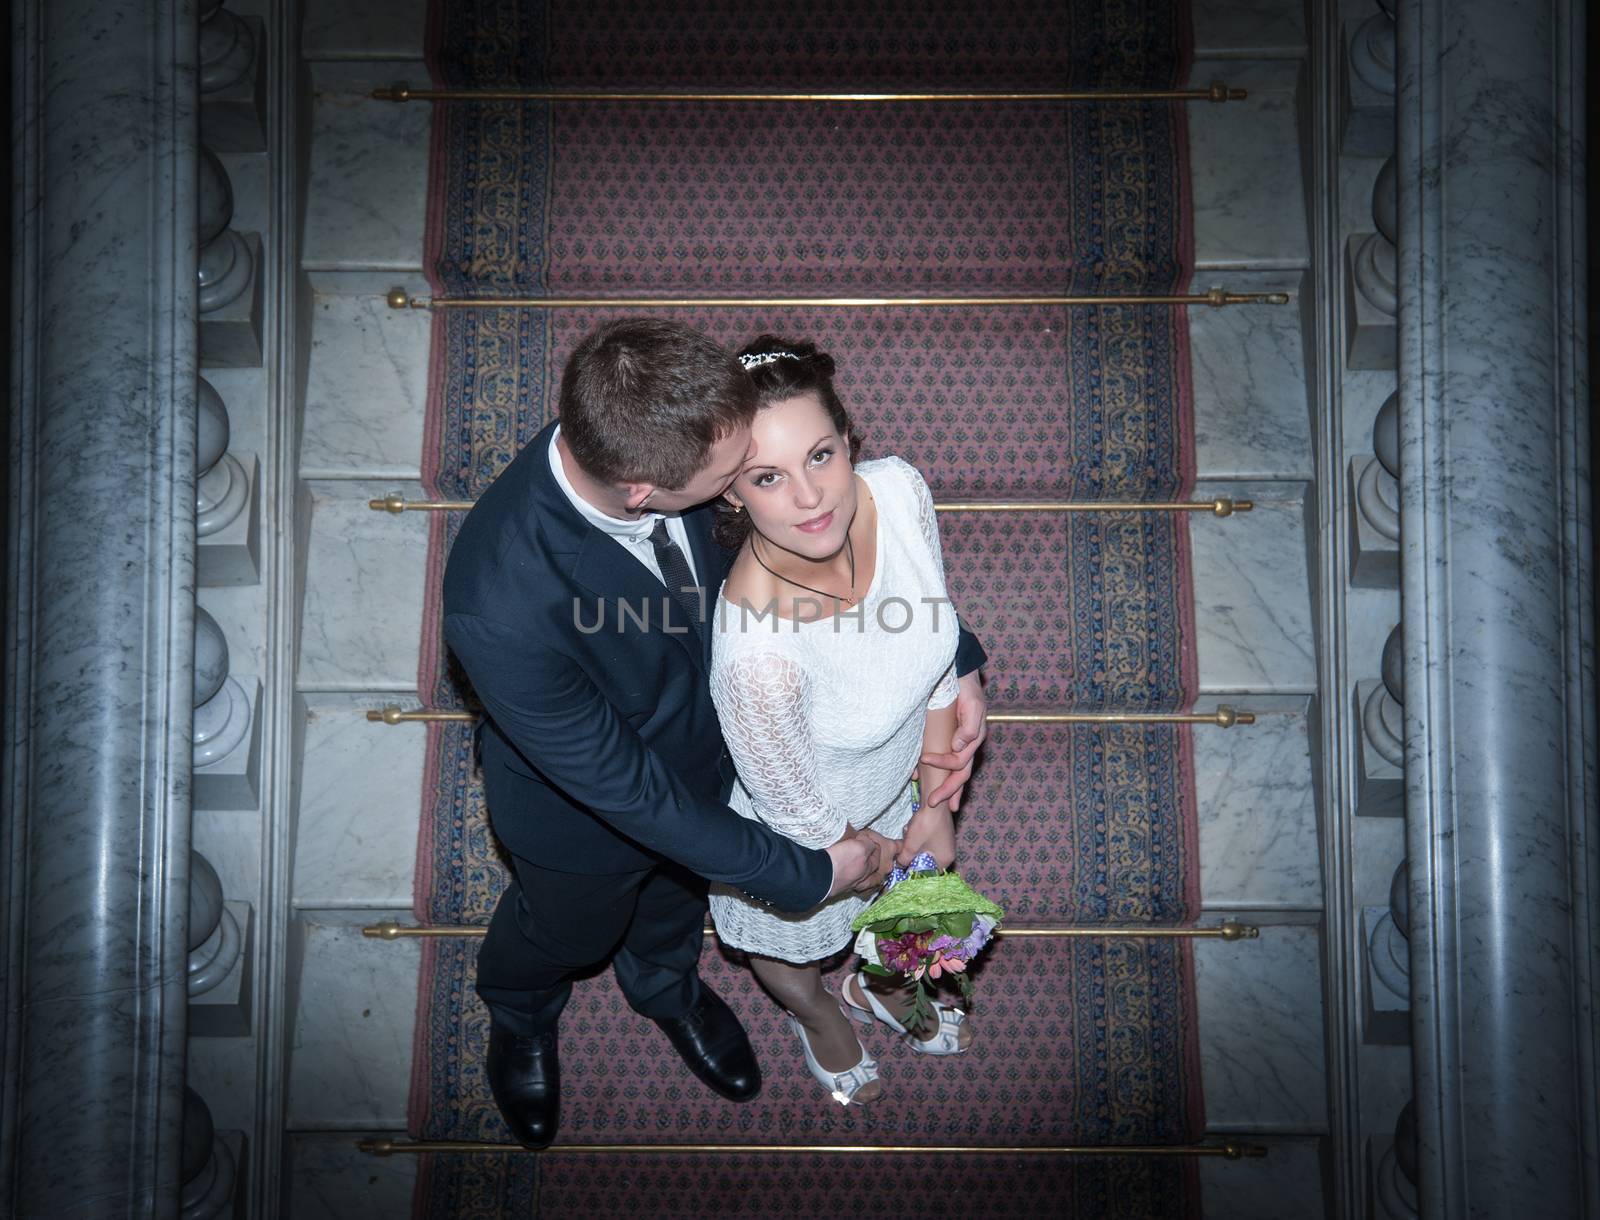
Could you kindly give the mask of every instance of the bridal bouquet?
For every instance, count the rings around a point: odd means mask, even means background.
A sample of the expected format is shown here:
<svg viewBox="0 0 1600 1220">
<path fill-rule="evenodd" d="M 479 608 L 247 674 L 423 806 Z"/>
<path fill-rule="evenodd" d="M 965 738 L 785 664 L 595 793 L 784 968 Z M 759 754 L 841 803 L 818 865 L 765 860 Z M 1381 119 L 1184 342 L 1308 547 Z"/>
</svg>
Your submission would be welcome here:
<svg viewBox="0 0 1600 1220">
<path fill-rule="evenodd" d="M 910 1023 L 922 1024 L 932 1012 L 929 982 L 947 975 L 957 983 L 965 997 L 971 996 L 972 984 L 966 973 L 967 964 L 987 945 L 1003 917 L 1002 909 L 970 888 L 956 873 L 940 871 L 931 853 L 921 853 L 906 870 L 898 867 L 888 876 L 883 893 L 854 919 L 851 929 L 859 932 L 855 947 L 867 972 L 886 977 L 900 976 L 917 984 Z"/>
</svg>

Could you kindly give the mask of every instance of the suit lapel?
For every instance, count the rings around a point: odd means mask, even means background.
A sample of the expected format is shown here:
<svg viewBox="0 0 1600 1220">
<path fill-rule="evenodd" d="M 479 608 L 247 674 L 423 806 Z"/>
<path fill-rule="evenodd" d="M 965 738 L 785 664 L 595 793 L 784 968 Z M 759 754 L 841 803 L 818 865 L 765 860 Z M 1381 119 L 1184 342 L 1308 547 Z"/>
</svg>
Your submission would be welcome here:
<svg viewBox="0 0 1600 1220">
<path fill-rule="evenodd" d="M 664 617 L 671 600 L 664 584 L 654 576 L 615 539 L 590 526 L 582 542 L 571 572 L 573 578 L 597 596 L 601 605 L 602 630 L 606 632 L 638 632 L 637 617 L 622 618 L 624 603 L 634 616 L 645 618 L 649 634 L 665 636 L 673 640 L 700 665 L 705 665 L 703 646 L 693 628 L 682 631 L 665 631 Z"/>
</svg>

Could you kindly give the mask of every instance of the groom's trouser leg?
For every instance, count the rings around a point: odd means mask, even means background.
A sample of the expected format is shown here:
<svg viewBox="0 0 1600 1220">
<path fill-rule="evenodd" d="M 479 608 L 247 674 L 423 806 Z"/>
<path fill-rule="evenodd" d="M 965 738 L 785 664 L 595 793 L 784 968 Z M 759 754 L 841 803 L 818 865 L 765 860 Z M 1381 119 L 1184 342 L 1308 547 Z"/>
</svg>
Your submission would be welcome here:
<svg viewBox="0 0 1600 1220">
<path fill-rule="evenodd" d="M 606 960 L 629 927 L 640 891 L 652 870 L 597 875 L 566 873 L 540 867 L 521 857 L 513 856 L 514 877 L 496 908 L 477 959 L 477 988 L 495 1023 L 520 1036 L 534 1036 L 553 1029 L 569 997 L 573 975 Z"/>
<path fill-rule="evenodd" d="M 702 989 L 697 967 L 703 943 L 708 902 L 705 880 L 673 864 L 662 864 L 653 870 L 640 889 L 632 919 L 613 964 L 620 989 L 632 1007 L 646 1017 L 664 1019 L 684 1016 L 698 1003 Z"/>
</svg>

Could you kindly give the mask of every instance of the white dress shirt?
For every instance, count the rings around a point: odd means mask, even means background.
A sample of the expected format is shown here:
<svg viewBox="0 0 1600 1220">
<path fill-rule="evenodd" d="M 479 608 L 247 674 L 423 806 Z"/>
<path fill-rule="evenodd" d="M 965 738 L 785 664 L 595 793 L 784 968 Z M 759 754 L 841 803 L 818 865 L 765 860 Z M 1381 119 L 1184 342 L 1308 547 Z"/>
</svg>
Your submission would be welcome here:
<svg viewBox="0 0 1600 1220">
<path fill-rule="evenodd" d="M 699 579 L 685 527 L 679 515 L 649 512 L 634 520 L 619 519 L 606 514 L 583 498 L 572 485 L 565 471 L 557 444 L 560 434 L 559 423 L 549 445 L 549 460 L 553 475 L 567 499 L 587 522 L 614 538 L 658 580 L 665 584 L 650 540 L 656 521 L 665 519 L 668 536 L 680 547 L 694 580 Z"/>
</svg>

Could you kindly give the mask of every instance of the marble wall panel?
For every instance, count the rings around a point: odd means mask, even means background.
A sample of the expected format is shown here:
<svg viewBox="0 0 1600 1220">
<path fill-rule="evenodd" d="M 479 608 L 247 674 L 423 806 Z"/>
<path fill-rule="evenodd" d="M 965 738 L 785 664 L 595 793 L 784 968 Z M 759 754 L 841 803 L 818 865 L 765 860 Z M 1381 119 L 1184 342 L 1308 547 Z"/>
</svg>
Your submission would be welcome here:
<svg viewBox="0 0 1600 1220">
<path fill-rule="evenodd" d="M 397 489 L 408 499 L 421 497 L 420 486 L 398 482 L 325 481 L 305 484 L 310 500 L 298 681 L 301 690 L 415 691 L 423 608 L 428 522 L 426 513 L 392 514 L 370 510 L 367 502 Z"/>
<path fill-rule="evenodd" d="M 1202 61 L 1217 58 L 1265 59 L 1305 57 L 1306 49 L 1304 0 L 1194 0 L 1191 8 L 1196 58 Z M 1210 78 L 1191 75 L 1192 80 L 1204 84 Z"/>
<path fill-rule="evenodd" d="M 1192 309 L 1189 316 L 1197 471 L 1202 478 L 1309 480 L 1313 476 L 1310 425 L 1299 296 L 1288 305 Z M 1300 277 L 1296 272 L 1230 272 L 1225 285 L 1235 291 L 1299 291 Z"/>
<path fill-rule="evenodd" d="M 330 694 L 304 696 L 304 749 L 296 819 L 293 900 L 298 907 L 408 907 L 412 900 L 426 737 L 425 726 L 412 724 L 390 726 L 366 721 L 363 710 L 392 701 L 388 696 Z"/>
<path fill-rule="evenodd" d="M 1195 943 L 1195 960 L 1202 1072 L 1208 1130 L 1215 1132 L 1319 1133 L 1328 1129 L 1321 987 L 1320 932 L 1318 925 L 1262 925 L 1260 940 L 1230 943 L 1204 940 Z"/>
<path fill-rule="evenodd" d="M 308 60 L 422 59 L 427 0 L 313 0 L 305 6 L 301 38 L 302 56 Z"/>
<path fill-rule="evenodd" d="M 1224 731 L 1201 729 L 1194 732 L 1202 901 L 1208 907 L 1238 910 L 1256 907 L 1318 909 L 1321 905 L 1321 876 L 1315 796 L 1307 716 L 1280 712 L 1261 714 L 1255 724 Z"/>
<path fill-rule="evenodd" d="M 357 92 L 339 94 L 319 92 L 312 103 L 310 168 L 301 258 L 304 268 L 414 269 L 420 267 L 426 215 L 426 190 L 431 107 L 426 105 L 379 103 Z"/>
<path fill-rule="evenodd" d="M 420 1158 L 413 1156 L 374 1157 L 357 1149 L 357 1134 L 319 1134 L 297 1133 L 288 1137 L 283 1197 L 287 1200 L 286 1214 L 298 1220 L 360 1220 L 408 1216 Z M 361 1133 L 404 1139 L 402 1129 Z"/>
<path fill-rule="evenodd" d="M 1254 510 L 1222 519 L 1196 513 L 1191 524 L 1196 626 L 1200 685 L 1203 691 L 1311 692 L 1317 683 L 1310 601 L 1305 506 L 1299 498 L 1301 484 L 1279 484 L 1279 495 L 1297 497 L 1269 500 L 1256 495 Z M 1219 482 L 1196 489 L 1202 499 L 1221 494 L 1248 494 Z"/>
<path fill-rule="evenodd" d="M 1209 268 L 1300 268 L 1309 262 L 1308 229 L 1304 211 L 1295 99 L 1298 65 L 1292 61 L 1244 66 L 1224 61 L 1196 62 L 1190 79 L 1204 82 L 1216 77 L 1250 88 L 1250 97 L 1241 102 L 1194 104 L 1188 109 L 1197 287 L 1210 286 L 1205 274 Z"/>
<path fill-rule="evenodd" d="M 420 946 L 414 939 L 386 942 L 362 937 L 361 926 L 385 918 L 409 919 L 407 911 L 356 913 L 337 921 L 333 915 L 302 919 L 290 931 L 299 942 L 287 1094 L 286 1125 L 290 1130 L 404 1127 L 417 996 Z"/>
<path fill-rule="evenodd" d="M 1266 1158 L 1236 1161 L 1208 1158 L 1199 1163 L 1203 1215 L 1221 1220 L 1284 1220 L 1287 1216 L 1308 1219 L 1327 1215 L 1322 1169 L 1323 1141 L 1313 1138 L 1270 1138 L 1251 1141 L 1269 1149 Z"/>
<path fill-rule="evenodd" d="M 415 480 L 420 478 L 423 418 L 426 405 L 431 319 L 426 311 L 396 311 L 372 296 L 318 296 L 311 319 L 311 352 L 306 391 L 300 462 L 302 478 L 375 476 Z"/>
</svg>

